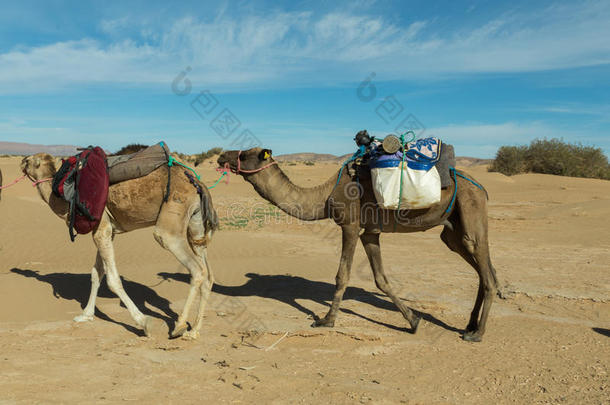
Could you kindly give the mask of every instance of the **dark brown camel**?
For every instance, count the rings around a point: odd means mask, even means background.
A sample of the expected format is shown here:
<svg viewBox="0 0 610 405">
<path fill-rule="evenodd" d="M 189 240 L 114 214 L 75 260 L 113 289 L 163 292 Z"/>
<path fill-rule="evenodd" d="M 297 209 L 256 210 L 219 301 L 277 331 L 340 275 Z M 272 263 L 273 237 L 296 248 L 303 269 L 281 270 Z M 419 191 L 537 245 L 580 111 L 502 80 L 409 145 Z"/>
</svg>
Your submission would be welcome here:
<svg viewBox="0 0 610 405">
<path fill-rule="evenodd" d="M 490 259 L 488 243 L 487 193 L 464 178 L 457 176 L 457 191 L 454 204 L 448 211 L 454 191 L 454 186 L 442 190 L 441 202 L 427 209 L 394 211 L 377 208 L 369 170 L 346 168 L 338 181 L 339 172 L 333 174 L 329 180 L 323 184 L 312 188 L 303 188 L 293 184 L 274 161 L 268 149 L 254 148 L 244 151 L 227 151 L 218 158 L 218 164 L 223 166 L 228 164 L 231 170 L 243 176 L 261 196 L 290 215 L 305 220 L 317 220 L 331 218 L 342 228 L 342 251 L 336 281 L 336 289 L 330 309 L 324 318 L 316 320 L 313 326 L 334 326 L 340 304 L 349 279 L 355 248 L 359 236 L 371 265 L 377 287 L 390 298 L 410 324 L 413 334 L 417 329 L 420 318 L 396 296 L 384 272 L 379 242 L 380 232 L 396 232 L 403 233 L 424 231 L 440 225 L 445 225 L 440 237 L 451 250 L 461 255 L 479 274 L 479 286 L 476 300 L 463 339 L 469 341 L 480 341 L 484 333 L 489 312 L 497 287 L 497 279 Z M 352 180 L 355 174 L 359 176 L 358 183 Z"/>
</svg>

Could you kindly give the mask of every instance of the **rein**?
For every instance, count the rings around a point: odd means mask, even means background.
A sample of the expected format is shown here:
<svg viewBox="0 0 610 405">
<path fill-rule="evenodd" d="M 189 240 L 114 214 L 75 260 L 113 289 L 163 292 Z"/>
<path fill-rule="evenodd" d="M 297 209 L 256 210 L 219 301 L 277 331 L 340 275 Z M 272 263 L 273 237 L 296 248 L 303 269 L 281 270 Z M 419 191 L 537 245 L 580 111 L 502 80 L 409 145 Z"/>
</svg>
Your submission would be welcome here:
<svg viewBox="0 0 610 405">
<path fill-rule="evenodd" d="M 47 178 L 39 180 L 33 181 L 31 182 L 33 183 L 32 186 L 35 187 L 39 184 L 46 182 L 52 181 L 53 180 L 52 176 L 51 178 Z"/>
<path fill-rule="evenodd" d="M 0 186 L 0 190 L 2 190 L 13 186 L 17 184 L 26 178 L 28 176 L 25 174 L 20 177 L 16 179 L 12 182 L 9 184 L 2 186 Z M 29 179 L 33 182 L 32 186 L 35 187 L 39 184 L 45 182 L 47 182 L 53 180 L 53 178 L 45 178 L 47 179 L 37 180 L 36 181 Z"/>
<path fill-rule="evenodd" d="M 26 177 L 25 173 L 24 175 L 18 178 L 11 183 L 3 186 L 0 186 L 0 190 L 8 188 L 15 185 L 21 181 Z"/>
</svg>

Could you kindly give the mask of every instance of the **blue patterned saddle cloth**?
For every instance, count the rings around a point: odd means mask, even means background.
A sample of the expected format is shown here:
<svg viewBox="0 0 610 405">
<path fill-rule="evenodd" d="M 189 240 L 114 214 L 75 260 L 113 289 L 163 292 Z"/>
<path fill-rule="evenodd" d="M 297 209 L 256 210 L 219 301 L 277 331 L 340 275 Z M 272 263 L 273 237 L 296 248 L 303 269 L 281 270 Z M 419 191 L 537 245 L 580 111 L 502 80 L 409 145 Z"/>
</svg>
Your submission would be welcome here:
<svg viewBox="0 0 610 405">
<path fill-rule="evenodd" d="M 430 170 L 439 160 L 441 156 L 442 141 L 439 138 L 431 137 L 413 141 L 405 145 L 406 152 L 404 159 L 407 163 L 408 167 L 415 170 Z M 393 154 L 387 154 L 379 147 L 373 153 L 371 164 L 371 168 L 392 167 L 398 167 L 403 159 L 403 152 L 400 150 Z"/>
</svg>

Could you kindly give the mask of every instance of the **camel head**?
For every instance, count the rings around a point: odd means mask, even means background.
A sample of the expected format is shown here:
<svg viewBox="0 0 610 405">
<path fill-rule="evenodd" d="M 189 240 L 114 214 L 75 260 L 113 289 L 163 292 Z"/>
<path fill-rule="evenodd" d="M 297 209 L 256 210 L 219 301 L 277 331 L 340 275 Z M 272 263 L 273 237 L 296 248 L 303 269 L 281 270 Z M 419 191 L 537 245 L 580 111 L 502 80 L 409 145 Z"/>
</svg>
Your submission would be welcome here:
<svg viewBox="0 0 610 405">
<path fill-rule="evenodd" d="M 39 153 L 24 158 L 21 163 L 21 169 L 30 179 L 34 181 L 52 177 L 56 174 L 55 159 L 51 155 L 44 153 Z"/>
<path fill-rule="evenodd" d="M 217 161 L 218 165 L 222 167 L 228 164 L 233 173 L 238 171 L 238 158 L 239 160 L 239 169 L 247 171 L 251 171 L 263 168 L 273 162 L 272 153 L 271 149 L 264 149 L 257 147 L 242 151 L 233 150 L 224 152 L 220 155 Z M 237 174 L 243 174 L 242 172 Z"/>
</svg>

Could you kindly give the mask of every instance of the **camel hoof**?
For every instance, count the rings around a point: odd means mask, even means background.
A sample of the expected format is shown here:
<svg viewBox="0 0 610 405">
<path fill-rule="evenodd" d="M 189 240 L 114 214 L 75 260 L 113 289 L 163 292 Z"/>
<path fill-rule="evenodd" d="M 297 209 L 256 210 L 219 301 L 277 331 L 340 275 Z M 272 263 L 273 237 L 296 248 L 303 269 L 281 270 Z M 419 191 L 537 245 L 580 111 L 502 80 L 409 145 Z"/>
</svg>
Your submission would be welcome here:
<svg viewBox="0 0 610 405">
<path fill-rule="evenodd" d="M 182 339 L 191 341 L 196 340 L 198 339 L 200 335 L 199 332 L 192 330 L 191 331 L 187 331 L 183 333 L 181 337 Z"/>
<path fill-rule="evenodd" d="M 468 332 L 464 333 L 463 338 L 463 340 L 470 342 L 481 342 L 482 338 L 481 335 L 476 332 L 472 331 L 474 332 Z"/>
<path fill-rule="evenodd" d="M 312 323 L 311 327 L 334 327 L 334 320 L 329 320 L 326 318 L 320 318 L 322 319 L 318 319 L 313 323 Z"/>
<path fill-rule="evenodd" d="M 181 324 L 183 325 L 177 325 L 175 326 L 173 332 L 172 330 L 171 337 L 173 338 L 177 338 L 182 336 L 187 332 L 188 328 L 189 327 L 185 324 Z"/>
<path fill-rule="evenodd" d="M 73 321 L 79 323 L 84 322 L 93 321 L 93 316 L 91 316 L 82 314 L 73 318 Z"/>
<path fill-rule="evenodd" d="M 414 334 L 416 333 L 420 322 L 421 321 L 421 317 L 417 316 L 415 316 L 413 322 L 409 323 L 411 324 L 411 333 Z"/>
<path fill-rule="evenodd" d="M 150 337 L 151 335 L 153 323 L 153 319 L 150 317 L 146 316 L 144 322 L 142 326 L 145 336 Z"/>
</svg>

